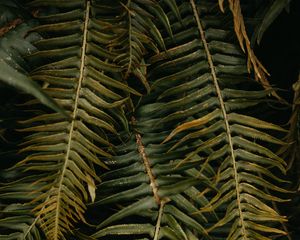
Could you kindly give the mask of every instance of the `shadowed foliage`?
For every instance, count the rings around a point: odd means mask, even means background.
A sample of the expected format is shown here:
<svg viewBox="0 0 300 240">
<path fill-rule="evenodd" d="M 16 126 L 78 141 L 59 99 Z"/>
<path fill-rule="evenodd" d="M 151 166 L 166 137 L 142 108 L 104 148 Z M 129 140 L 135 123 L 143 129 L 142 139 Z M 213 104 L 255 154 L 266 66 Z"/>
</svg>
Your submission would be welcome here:
<svg viewBox="0 0 300 240">
<path fill-rule="evenodd" d="M 31 0 L 27 1 L 0 1 L 1 12 L 0 31 L 1 91 L 14 91 L 16 98 L 3 99 L 1 109 L 13 106 L 10 112 L 0 116 L 1 161 L 7 161 L 0 172 L 0 239 L 46 240 L 79 239 L 154 239 L 187 240 L 206 239 L 251 240 L 292 239 L 288 226 L 288 218 L 280 213 L 278 204 L 290 206 L 290 198 L 294 198 L 294 190 L 299 188 L 299 180 L 286 181 L 286 172 L 299 164 L 299 82 L 293 85 L 295 96 L 288 127 L 279 126 L 272 118 L 273 106 L 286 107 L 287 103 L 267 80 L 268 73 L 253 52 L 253 42 L 260 42 L 264 33 L 278 15 L 289 5 L 290 1 L 272 0 L 267 1 L 211 0 L 202 1 L 190 0 L 117 0 L 83 0 L 65 1 Z M 16 92 L 6 86 L 12 86 L 23 92 Z M 296 179 L 299 173 L 296 169 L 292 174 Z"/>
</svg>

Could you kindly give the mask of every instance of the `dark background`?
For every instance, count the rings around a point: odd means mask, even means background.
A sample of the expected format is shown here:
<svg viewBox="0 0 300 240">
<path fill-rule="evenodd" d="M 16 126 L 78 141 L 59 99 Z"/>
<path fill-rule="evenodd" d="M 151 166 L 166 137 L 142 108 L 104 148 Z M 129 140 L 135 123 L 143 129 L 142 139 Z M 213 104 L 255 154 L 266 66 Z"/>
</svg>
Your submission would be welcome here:
<svg viewBox="0 0 300 240">
<path fill-rule="evenodd" d="M 260 44 L 261 45 L 256 46 L 255 51 L 258 57 L 271 75 L 269 76 L 269 82 L 284 91 L 278 93 L 290 102 L 291 102 L 293 97 L 292 90 L 292 85 L 298 78 L 300 58 L 300 36 L 299 32 L 300 26 L 300 0 L 292 0 L 289 11 L 284 10 L 280 15 L 267 30 L 264 35 Z"/>
</svg>

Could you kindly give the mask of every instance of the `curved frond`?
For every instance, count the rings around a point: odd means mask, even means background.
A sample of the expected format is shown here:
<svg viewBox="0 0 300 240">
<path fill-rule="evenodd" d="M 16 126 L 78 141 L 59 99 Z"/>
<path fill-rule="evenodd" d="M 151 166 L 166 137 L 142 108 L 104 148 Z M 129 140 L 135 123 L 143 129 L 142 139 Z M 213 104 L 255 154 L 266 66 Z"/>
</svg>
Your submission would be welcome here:
<svg viewBox="0 0 300 240">
<path fill-rule="evenodd" d="M 202 224 L 215 217 L 211 214 L 198 214 L 198 207 L 208 203 L 207 199 L 199 196 L 200 192 L 199 189 L 204 189 L 211 186 L 208 178 L 203 175 L 199 175 L 195 168 L 199 164 L 199 160 L 195 157 L 193 162 L 180 167 L 176 166 L 180 161 L 188 150 L 184 147 L 175 152 L 170 153 L 166 153 L 167 147 L 160 144 L 170 131 L 166 127 L 158 126 L 154 127 L 147 124 L 150 121 L 159 121 L 159 118 L 153 118 L 151 113 L 145 111 L 138 115 L 138 119 L 133 119 L 135 133 L 127 144 L 119 146 L 118 156 L 115 156 L 111 161 L 107 163 L 113 169 L 101 176 L 102 183 L 97 186 L 98 192 L 98 199 L 94 205 L 104 207 L 123 204 L 111 216 L 101 222 L 97 228 L 99 229 L 92 237 L 99 239 L 108 235 L 128 235 L 132 239 L 138 239 L 144 235 L 152 239 L 158 239 L 162 238 L 173 239 L 188 239 L 188 232 L 193 232 L 197 236 L 208 236 Z M 161 136 L 154 137 L 159 131 Z M 149 107 L 145 104 L 145 108 Z"/>
<path fill-rule="evenodd" d="M 188 233 L 193 232 L 196 238 L 202 237 L 209 238 L 208 233 L 230 239 L 270 239 L 266 235 L 271 232 L 284 235 L 283 231 L 268 225 L 261 225 L 262 221 L 280 222 L 286 220 L 265 203 L 269 201 L 284 201 L 259 189 L 263 187 L 272 191 L 287 192 L 265 179 L 280 180 L 267 169 L 276 168 L 285 172 L 285 162 L 261 143 L 282 145 L 286 144 L 269 133 L 275 131 L 286 131 L 280 127 L 244 114 L 244 111 L 265 101 L 270 91 L 256 89 L 252 91 L 243 88 L 247 74 L 247 63 L 243 54 L 230 40 L 230 29 L 223 29 L 225 19 L 214 19 L 215 9 L 207 2 L 196 5 L 193 1 L 182 3 L 178 8 L 183 17 L 180 23 L 176 18 L 170 18 L 174 36 L 164 37 L 167 50 L 150 58 L 149 63 L 153 66 L 148 74 L 151 81 L 150 104 L 146 97 L 141 102 L 141 107 L 136 110 L 137 120 L 133 119 L 133 125 L 136 132 L 135 137 L 124 147 L 119 147 L 118 157 L 114 157 L 110 164 L 118 168 L 102 175 L 103 181 L 98 187 L 102 197 L 95 205 L 122 204 L 122 208 L 98 225 L 99 231 L 92 236 L 100 239 L 107 235 L 122 234 L 134 237 L 145 236 L 155 239 L 163 238 L 172 239 L 188 239 Z M 196 205 L 192 204 L 187 210 L 182 203 L 191 204 L 187 197 L 189 189 L 193 189 L 201 199 Z M 154 223 L 145 225 L 132 221 L 134 216 L 151 218 Z M 213 186 L 206 177 L 212 177 L 219 192 L 213 197 Z M 213 211 L 215 210 L 221 218 L 214 224 Z M 177 123 L 178 127 L 172 131 L 172 126 Z M 209 188 L 202 187 L 206 181 Z M 158 144 L 164 139 L 164 145 Z M 165 216 L 170 213 L 171 219 Z M 152 139 L 157 133 L 159 137 Z M 221 230 L 215 232 L 216 227 Z M 183 226 L 180 230 L 177 225 Z M 178 222 L 174 225 L 174 219 Z"/>
<path fill-rule="evenodd" d="M 29 154 L 26 158 L 16 165 L 20 167 L 26 166 L 26 171 L 39 172 L 48 172 L 47 176 L 36 175 L 35 183 L 42 182 L 46 184 L 38 191 L 40 195 L 33 200 L 37 205 L 34 210 L 35 214 L 40 218 L 41 226 L 48 239 L 66 239 L 66 233 L 71 231 L 74 223 L 80 220 L 85 222 L 84 213 L 86 208 L 85 203 L 95 198 L 91 186 L 99 179 L 95 172 L 94 165 L 107 169 L 104 159 L 110 159 L 114 148 L 109 139 L 117 137 L 119 129 L 127 129 L 127 122 L 123 108 L 129 94 L 141 95 L 122 81 L 121 68 L 111 60 L 114 54 L 107 45 L 121 33 L 107 32 L 100 19 L 105 19 L 109 18 L 106 6 L 94 1 L 74 1 L 70 4 L 54 1 L 50 5 L 49 1 L 31 1 L 28 6 L 40 8 L 39 20 L 42 24 L 30 30 L 42 35 L 43 39 L 38 40 L 33 44 L 39 49 L 27 58 L 37 66 L 31 73 L 31 78 L 42 83 L 44 87 L 44 91 L 65 108 L 72 119 L 67 119 L 56 113 L 49 114 L 45 113 L 20 122 L 24 127 L 18 131 L 34 133 L 27 137 L 20 152 Z M 111 8 L 113 18 L 119 11 L 120 5 Z M 44 6 L 48 7 L 52 4 L 54 11 L 50 12 Z"/>
<path fill-rule="evenodd" d="M 44 236 L 38 227 L 38 218 L 33 216 L 31 212 L 31 208 L 21 204 L 12 204 L 1 210 L 0 229 L 1 234 L 0 235 L 0 239 L 15 240 L 15 239 L 30 240 L 42 240 Z"/>
<path fill-rule="evenodd" d="M 269 121 L 268 112 L 276 94 L 265 78 L 266 71 L 255 56 L 248 37 L 255 29 L 266 4 L 257 6 L 264 1 L 214 0 L 159 0 L 75 0 L 71 1 L 49 0 L 1 1 L 0 42 L 1 79 L 16 84 L 36 96 L 20 106 L 17 123 L 12 122 L 5 110 L 16 102 L 1 106 L 0 127 L 1 159 L 5 160 L 0 176 L 0 239 L 40 240 L 91 239 L 213 240 L 269 240 L 279 237 L 291 238 L 285 225 L 287 218 L 279 214 L 276 204 L 286 202 L 290 192 L 284 188 L 289 182 L 281 178 L 287 171 L 297 169 L 299 110 L 299 83 L 294 84 L 295 98 L 289 131 Z M 265 26 L 282 10 L 284 1 L 271 0 L 278 7 L 266 15 Z M 53 112 L 38 102 L 45 101 L 58 111 Z M 17 132 L 8 132 L 17 125 Z M 58 112 L 63 106 L 65 116 Z M 19 152 L 14 157 L 11 148 Z M 18 99 L 24 95 L 9 97 Z M 258 77 L 263 85 L 256 83 Z M 244 26 L 249 23 L 249 30 Z"/>
<path fill-rule="evenodd" d="M 272 191 L 287 193 L 288 191 L 274 185 L 273 181 L 282 181 L 272 174 L 270 170 L 276 168 L 284 173 L 286 165 L 282 159 L 265 146 L 270 145 L 286 145 L 283 141 L 272 136 L 273 131 L 286 132 L 280 127 L 246 114 L 251 107 L 260 106 L 268 97 L 269 91 L 252 87 L 245 89 L 245 80 L 247 76 L 247 63 L 244 56 L 230 40 L 231 30 L 225 28 L 226 16 L 222 19 L 214 19 L 214 8 L 209 6 L 208 2 L 197 4 L 192 0 L 190 4 L 184 3 L 179 7 L 193 14 L 194 19 L 183 19 L 186 31 L 179 32 L 183 27 L 177 22 L 173 26 L 179 33 L 174 35 L 174 40 L 167 40 L 167 52 L 153 57 L 151 63 L 154 67 L 152 75 L 155 79 L 151 89 L 159 94 L 160 102 L 153 105 L 152 112 L 154 116 L 166 116 L 156 124 L 178 123 L 176 127 L 163 142 L 170 144 L 170 141 L 179 138 L 168 152 L 178 151 L 182 146 L 191 146 L 190 150 L 177 166 L 181 167 L 192 162 L 195 156 L 199 156 L 202 161 L 198 168 L 201 174 L 210 165 L 215 166 L 216 171 L 215 182 L 218 192 L 206 207 L 201 207 L 201 213 L 214 211 L 219 212 L 221 219 L 211 226 L 206 227 L 208 232 L 221 238 L 234 239 L 270 239 L 270 233 L 285 235 L 284 231 L 263 222 L 280 222 L 286 220 L 267 205 L 268 201 L 285 201 L 260 189 L 265 188 Z M 177 64 L 175 69 L 170 66 Z M 154 77 L 160 75 L 158 79 Z"/>
<path fill-rule="evenodd" d="M 280 14 L 284 9 L 288 9 L 290 4 L 291 0 L 274 0 L 270 5 L 268 8 L 268 9 L 264 15 L 262 20 L 258 27 L 256 36 L 258 44 L 260 43 L 263 36 L 265 32 L 268 28 L 273 22 Z"/>
<path fill-rule="evenodd" d="M 33 201 L 39 195 L 38 190 L 45 186 L 41 183 L 37 183 L 36 185 L 28 184 L 30 182 L 35 180 L 36 176 L 27 176 L 23 173 L 21 168 L 17 170 L 2 170 L 0 174 L 1 178 L 6 178 L 9 182 L 0 184 L 0 197 L 1 201 L 0 212 L 0 239 L 6 239 L 35 240 L 44 239 L 44 235 L 43 231 L 39 228 L 39 223 L 40 218 L 38 216 L 34 216 L 32 210 L 35 205 L 28 204 L 29 201 Z"/>
<path fill-rule="evenodd" d="M 173 124 L 162 123 L 165 114 L 161 114 L 167 106 L 159 101 L 160 95 L 152 91 L 140 101 L 140 106 L 135 109 L 134 115 L 131 119 L 132 130 L 133 134 L 126 143 L 118 146 L 116 154 L 107 164 L 111 170 L 100 176 L 102 181 L 97 187 L 97 199 L 91 207 L 111 208 L 115 209 L 109 217 L 103 219 L 97 227 L 98 231 L 91 236 L 100 240 L 108 236 L 122 236 L 132 239 L 163 239 L 192 239 L 192 235 L 196 239 L 201 236 L 207 239 L 210 238 L 203 226 L 212 219 L 217 219 L 214 213 L 203 214 L 198 212 L 199 208 L 208 204 L 208 199 L 200 196 L 201 191 L 214 188 L 207 176 L 199 173 L 195 167 L 200 164 L 201 159 L 198 155 L 194 156 L 193 161 L 181 166 L 177 166 L 191 147 L 183 146 L 172 152 L 167 152 L 171 144 L 161 146 L 161 142 L 173 131 Z M 209 165 L 204 172 L 208 176 L 215 174 L 213 169 Z M 172 39 L 173 37 L 162 23 L 161 30 Z M 171 0 L 167 8 L 173 12 L 180 9 L 169 8 Z M 159 89 L 168 89 L 170 85 Z M 178 17 L 172 21 L 182 20 Z M 162 52 L 154 56 L 166 54 Z M 174 144 L 178 139 L 170 141 Z M 148 76 L 151 76 L 151 69 Z M 168 71 L 167 67 L 163 70 Z"/>
<path fill-rule="evenodd" d="M 35 51 L 37 49 L 31 43 L 41 37 L 36 34 L 31 34 L 27 35 L 27 33 L 36 23 L 31 20 L 25 20 L 26 13 L 22 13 L 19 6 L 12 2 L 8 3 L 2 3 L 1 1 L 0 6 L 2 12 L 1 17 L 0 40 L 0 72 L 1 70 L 0 81 L 19 89 L 34 96 L 44 104 L 58 112 L 64 114 L 64 111 L 60 108 L 56 102 L 43 92 L 39 85 L 31 80 L 28 74 L 30 68 L 29 64 L 25 61 L 26 55 L 27 55 Z"/>
<path fill-rule="evenodd" d="M 296 174 L 296 176 L 298 175 L 299 171 L 299 160 L 300 138 L 300 132 L 299 128 L 300 116 L 300 76 L 299 76 L 297 81 L 293 84 L 294 96 L 292 109 L 292 113 L 288 123 L 289 125 L 289 130 L 284 139 L 284 140 L 290 144 L 282 146 L 280 150 L 279 149 L 278 154 L 288 161 L 288 163 L 287 170 L 292 172 Z M 300 188 L 300 184 L 299 180 L 297 184 L 298 186 L 298 191 Z"/>
<path fill-rule="evenodd" d="M 256 56 L 252 48 L 246 29 L 242 12 L 241 4 L 240 0 L 228 0 L 228 4 L 233 16 L 234 25 L 234 29 L 239 43 L 242 50 L 247 53 L 247 67 L 249 74 L 252 68 L 253 68 L 256 80 L 259 81 L 266 90 L 270 90 L 272 95 L 278 99 L 284 102 L 284 101 L 276 92 L 272 87 L 269 82 L 267 78 L 269 74 L 268 72 Z M 220 9 L 224 12 L 224 0 L 219 0 Z M 270 13 L 265 16 L 265 21 L 268 22 L 267 18 L 269 18 Z M 264 27 L 264 24 L 261 26 Z"/>
</svg>

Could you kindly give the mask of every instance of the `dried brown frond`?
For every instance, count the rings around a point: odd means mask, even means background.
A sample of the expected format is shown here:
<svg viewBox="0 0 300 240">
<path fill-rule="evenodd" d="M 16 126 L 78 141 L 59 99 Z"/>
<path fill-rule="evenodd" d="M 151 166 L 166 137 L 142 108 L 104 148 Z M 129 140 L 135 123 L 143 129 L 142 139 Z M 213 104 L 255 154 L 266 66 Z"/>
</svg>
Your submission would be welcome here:
<svg viewBox="0 0 300 240">
<path fill-rule="evenodd" d="M 282 102 L 286 101 L 280 97 L 276 92 L 268 81 L 267 76 L 270 75 L 266 69 L 256 56 L 252 48 L 246 29 L 242 12 L 240 2 L 240 0 L 228 0 L 229 7 L 233 15 L 234 25 L 234 29 L 239 43 L 241 48 L 247 55 L 247 67 L 249 73 L 253 69 L 256 81 L 260 82 L 266 90 L 271 90 L 271 94 Z M 224 0 L 219 0 L 219 6 L 222 12 L 224 12 Z"/>
<path fill-rule="evenodd" d="M 12 29 L 13 29 L 20 24 L 24 22 L 23 21 L 21 18 L 16 18 L 18 19 L 15 19 L 9 22 L 4 26 L 1 28 L 0 29 L 0 37 L 1 37 L 11 30 Z"/>
<path fill-rule="evenodd" d="M 300 172 L 300 165 L 299 167 L 300 157 L 299 153 L 300 149 L 300 131 L 299 127 L 300 119 L 300 74 L 297 82 L 293 84 L 294 96 L 292 111 L 292 113 L 288 123 L 289 127 L 289 129 L 288 133 L 285 138 L 284 138 L 286 142 L 290 143 L 290 144 L 283 146 L 280 150 L 278 154 L 282 155 L 284 159 L 288 160 L 288 170 L 291 170 Z"/>
</svg>

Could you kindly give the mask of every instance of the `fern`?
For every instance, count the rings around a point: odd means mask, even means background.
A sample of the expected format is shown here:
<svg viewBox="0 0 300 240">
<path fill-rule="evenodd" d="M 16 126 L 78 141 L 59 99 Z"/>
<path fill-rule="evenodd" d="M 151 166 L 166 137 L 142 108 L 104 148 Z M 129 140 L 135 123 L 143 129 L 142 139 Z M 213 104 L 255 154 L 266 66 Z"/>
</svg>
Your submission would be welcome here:
<svg viewBox="0 0 300 240">
<path fill-rule="evenodd" d="M 243 89 L 247 71 L 246 62 L 243 55 L 229 37 L 231 29 L 223 29 L 228 17 L 215 19 L 216 11 L 213 4 L 207 2 L 196 5 L 194 1 L 184 3 L 178 7 L 183 17 L 181 22 L 170 16 L 174 37 L 165 37 L 167 51 L 158 54 L 149 59 L 152 66 L 148 76 L 152 81 L 151 94 L 141 102 L 141 107 L 136 110 L 137 119 L 132 122 L 136 133 L 132 140 L 124 147 L 120 146 L 122 150 L 111 164 L 118 168 L 101 176 L 103 183 L 98 186 L 100 196 L 108 195 L 95 204 L 99 205 L 115 203 L 124 205 L 121 209 L 100 224 L 97 228 L 102 228 L 113 222 L 119 223 L 100 230 L 92 236 L 100 239 L 107 234 L 126 234 L 148 236 L 154 239 L 190 239 L 190 233 L 196 238 L 209 238 L 208 232 L 217 237 L 231 239 L 270 239 L 269 233 L 286 234 L 282 230 L 261 224 L 261 221 L 285 221 L 282 217 L 266 204 L 266 201 L 284 201 L 258 189 L 262 187 L 286 193 L 287 191 L 274 185 L 266 179 L 280 180 L 267 169 L 275 167 L 285 173 L 285 162 L 265 147 L 262 142 L 281 145 L 285 143 L 271 136 L 267 131 L 286 131 L 280 127 L 247 115 L 242 112 L 267 100 L 267 95 L 271 92 L 266 90 L 249 90 Z M 208 195 L 196 204 L 186 196 L 190 190 Z M 151 218 L 153 222 L 150 226 L 148 221 L 139 225 L 133 216 L 141 216 Z M 220 218 L 214 225 L 211 211 L 217 211 Z M 216 195 L 211 192 L 214 188 L 219 189 Z M 160 137 L 154 140 L 152 136 L 159 133 Z M 116 189 L 114 195 L 110 189 L 113 185 Z M 183 203 L 191 204 L 189 208 L 184 208 Z M 208 181 L 208 177 L 215 181 L 214 185 Z M 207 182 L 209 189 L 200 185 Z M 213 233 L 216 228 L 222 229 L 217 233 Z M 160 145 L 161 140 L 168 145 Z M 167 172 L 156 169 L 168 169 Z M 227 204 L 227 211 L 222 210 Z M 130 199 L 136 199 L 132 204 Z M 178 125 L 173 131 L 174 124 Z M 127 223 L 128 216 L 132 216 Z"/>
<path fill-rule="evenodd" d="M 27 57 L 35 66 L 30 75 L 33 80 L 41 82 L 44 86 L 44 91 L 58 103 L 65 108 L 71 119 L 66 118 L 56 113 L 45 113 L 20 122 L 24 127 L 20 132 L 35 132 L 26 138 L 21 153 L 30 153 L 26 158 L 18 163 L 16 167 L 26 166 L 26 171 L 39 172 L 50 172 L 47 176 L 35 174 L 36 178 L 29 184 L 45 183 L 41 188 L 36 190 L 39 194 L 32 202 L 37 205 L 33 211 L 40 220 L 42 228 L 49 239 L 65 239 L 65 233 L 72 231 L 73 223 L 79 220 L 85 222 L 84 214 L 88 200 L 94 200 L 94 181 L 99 181 L 94 168 L 94 164 L 107 169 L 103 159 L 111 158 L 114 146 L 109 142 L 109 138 L 117 138 L 117 129 L 127 129 L 127 121 L 123 110 L 128 94 L 140 95 L 139 93 L 122 82 L 123 69 L 126 69 L 125 75 L 132 74 L 130 65 L 141 64 L 142 57 L 137 54 L 144 54 L 145 49 L 139 49 L 140 45 L 146 43 L 140 39 L 146 38 L 148 46 L 154 46 L 145 33 L 144 26 L 140 30 L 129 31 L 129 40 L 122 26 L 115 22 L 114 16 L 119 14 L 127 16 L 128 6 L 119 3 L 114 6 L 88 1 L 80 1 L 69 3 L 38 1 L 32 1 L 27 5 L 32 8 L 39 7 L 42 14 L 37 18 L 42 24 L 30 30 L 42 34 L 43 38 L 34 43 L 39 50 Z M 119 47 L 118 42 L 123 38 L 130 43 L 129 52 L 136 51 L 129 55 L 128 64 L 122 65 L 122 50 L 125 57 L 128 50 Z M 160 37 L 156 27 L 152 24 L 153 35 Z M 48 12 L 48 8 L 42 9 L 45 5 L 54 7 L 53 12 Z M 137 55 L 138 62 L 133 63 L 131 59 L 135 59 Z M 133 24 L 130 17 L 127 24 Z M 107 10 L 111 11 L 111 17 L 107 14 Z M 147 22 L 152 23 L 151 19 L 146 18 Z M 109 25 L 116 25 L 110 29 Z M 32 100 L 29 104 L 36 103 Z"/>
<path fill-rule="evenodd" d="M 63 110 L 50 98 L 43 92 L 39 85 L 31 80 L 28 75 L 28 71 L 30 71 L 30 64 L 27 63 L 25 59 L 27 55 L 36 50 L 32 43 L 41 37 L 37 34 L 32 33 L 26 36 L 30 29 L 38 23 L 29 19 L 27 15 L 29 15 L 26 11 L 22 12 L 20 6 L 13 2 L 7 3 L 0 2 L 2 12 L 1 17 L 0 43 L 1 47 L 0 53 L 1 71 L 0 81 L 10 85 L 31 94 L 41 101 L 44 104 L 58 112 L 64 114 Z"/>
<path fill-rule="evenodd" d="M 33 240 L 42 239 L 44 236 L 42 232 L 38 227 L 38 222 L 39 218 L 34 217 L 32 214 L 28 214 L 32 208 L 19 204 L 11 204 L 2 210 L 2 216 L 0 222 L 0 229 L 5 229 L 7 233 L 7 229 L 11 230 L 6 234 L 1 231 L 0 239 L 9 239 L 13 240 L 16 239 Z"/>
<path fill-rule="evenodd" d="M 266 95 L 265 91 L 247 91 L 226 86 L 222 88 L 219 81 L 225 71 L 228 77 L 243 73 L 235 69 L 238 63 L 242 63 L 238 56 L 226 56 L 223 52 L 214 51 L 210 46 L 211 40 L 206 31 L 205 16 L 199 16 L 195 2 L 191 0 L 191 5 L 206 58 L 202 61 L 207 63 L 210 69 L 211 77 L 211 83 L 207 83 L 205 87 L 211 86 L 208 92 L 211 96 L 208 100 L 214 99 L 214 104 L 198 110 L 199 118 L 180 124 L 169 136 L 165 142 L 180 132 L 195 128 L 200 128 L 200 130 L 186 134 L 182 140 L 177 144 L 173 148 L 191 139 L 204 136 L 205 140 L 183 160 L 188 161 L 195 153 L 204 155 L 206 148 L 213 148 L 215 151 L 207 156 L 204 162 L 204 166 L 217 158 L 222 159 L 217 167 L 216 184 L 219 190 L 218 194 L 212 199 L 207 207 L 202 208 L 202 212 L 214 210 L 227 203 L 227 209 L 224 217 L 207 230 L 211 232 L 216 228 L 230 224 L 231 228 L 226 239 L 271 239 L 263 235 L 262 232 L 268 233 L 285 234 L 282 230 L 261 224 L 261 221 L 285 221 L 276 212 L 266 205 L 264 201 L 284 201 L 280 199 L 262 192 L 259 188 L 264 186 L 268 189 L 286 193 L 284 189 L 277 187 L 261 177 L 263 176 L 278 180 L 264 167 L 271 168 L 277 167 L 283 171 L 285 162 L 265 147 L 255 142 L 257 139 L 265 142 L 284 145 L 285 143 L 262 131 L 270 130 L 285 131 L 279 127 L 245 115 L 237 113 L 237 110 L 259 103 L 259 99 Z M 221 66 L 219 60 L 228 58 L 227 63 L 223 62 Z M 233 62 L 236 66 L 230 66 Z M 209 133 L 210 138 L 206 139 Z"/>
<path fill-rule="evenodd" d="M 12 59 L 1 66 L 3 74 L 0 78 L 7 83 L 12 82 L 36 97 L 20 105 L 23 116 L 19 117 L 17 132 L 20 142 L 15 165 L 7 170 L 0 170 L 0 239 L 54 239 L 168 239 L 172 240 L 221 239 L 267 240 L 286 235 L 286 217 L 280 215 L 276 203 L 285 203 L 287 191 L 284 186 L 287 182 L 281 178 L 286 172 L 287 163 L 281 157 L 290 159 L 289 151 L 296 158 L 297 143 L 289 144 L 295 137 L 297 108 L 295 106 L 290 132 L 284 141 L 279 139 L 288 131 L 263 117 L 259 118 L 259 109 L 266 109 L 268 104 L 276 102 L 271 95 L 281 99 L 265 79 L 266 71 L 255 56 L 249 40 L 255 26 L 246 33 L 247 19 L 242 17 L 242 13 L 254 12 L 258 3 L 233 0 L 224 1 L 138 0 L 85 0 L 65 1 L 32 0 L 22 2 L 0 3 L 7 15 L 2 23 L 0 55 L 3 60 L 13 52 Z M 260 39 L 266 28 L 286 4 L 275 1 L 273 6 L 281 5 L 275 11 L 270 9 L 258 30 L 251 37 Z M 5 141 L 8 122 L 1 122 L 0 141 Z M 41 105 L 40 101 L 51 107 L 56 113 Z M 16 20 L 19 16 L 23 22 L 19 26 Z M 260 79 L 261 87 L 252 77 Z M 11 9 L 16 9 L 15 13 L 9 16 Z"/>
<path fill-rule="evenodd" d="M 33 29 L 45 38 L 34 43 L 38 47 L 45 46 L 30 56 L 31 61 L 38 63 L 31 73 L 31 78 L 46 84 L 44 91 L 54 98 L 60 105 L 64 106 L 71 119 L 67 119 L 56 113 L 46 113 L 21 122 L 23 126 L 30 126 L 19 131 L 26 132 L 35 132 L 24 142 L 22 152 L 32 152 L 16 166 L 27 166 L 27 171 L 48 172 L 47 176 L 36 175 L 34 182 L 43 182 L 47 183 L 38 191 L 40 195 L 33 201 L 38 203 L 34 210 L 39 219 L 48 239 L 65 239 L 64 233 L 71 230 L 73 223 L 79 220 L 84 221 L 85 202 L 87 202 L 89 197 L 86 188 L 91 182 L 99 180 L 92 166 L 94 164 L 107 168 L 101 159 L 111 157 L 112 145 L 104 135 L 109 134 L 117 134 L 117 130 L 120 126 L 111 115 L 117 116 L 120 120 L 124 118 L 121 107 L 127 99 L 118 89 L 129 92 L 138 93 L 121 82 L 110 77 L 108 71 L 114 71 L 118 66 L 94 58 L 99 55 L 97 50 L 93 49 L 93 44 L 100 43 L 99 32 L 92 24 L 96 17 L 96 12 L 102 7 L 90 2 L 78 1 L 71 4 L 72 9 L 63 3 L 52 2 L 56 8 L 55 13 L 45 13 L 40 20 L 45 23 Z M 29 3 L 29 7 L 43 7 L 45 1 L 34 1 Z M 61 35 L 66 33 L 69 35 L 62 37 Z M 66 43 L 65 39 L 70 39 Z"/>
</svg>

